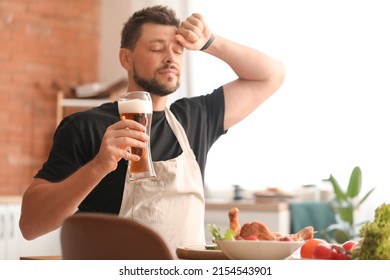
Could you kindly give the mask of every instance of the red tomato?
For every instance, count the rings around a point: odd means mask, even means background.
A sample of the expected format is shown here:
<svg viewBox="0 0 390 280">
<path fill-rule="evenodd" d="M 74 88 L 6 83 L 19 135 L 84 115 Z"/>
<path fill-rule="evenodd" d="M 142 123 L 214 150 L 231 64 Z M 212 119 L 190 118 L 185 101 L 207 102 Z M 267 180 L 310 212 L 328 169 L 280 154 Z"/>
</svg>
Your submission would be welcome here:
<svg viewBox="0 0 390 280">
<path fill-rule="evenodd" d="M 335 244 L 329 244 L 332 246 L 333 250 L 337 251 L 335 252 L 338 253 L 346 253 L 346 251 L 341 245 Z"/>
<path fill-rule="evenodd" d="M 258 238 L 256 236 L 252 235 L 248 236 L 243 238 L 246 240 L 258 240 Z"/>
<path fill-rule="evenodd" d="M 291 237 L 287 236 L 285 236 L 281 238 L 280 237 L 279 241 L 292 241 Z"/>
<path fill-rule="evenodd" d="M 327 244 L 325 240 L 313 238 L 314 239 L 309 239 L 301 246 L 300 251 L 301 258 L 309 258 L 309 259 L 313 258 L 313 254 L 315 247 L 317 247 L 318 244 Z"/>
<path fill-rule="evenodd" d="M 332 260 L 336 259 L 337 255 L 338 254 L 336 250 L 332 248 L 332 246 L 328 244 L 318 244 L 314 249 L 313 253 L 313 257 L 316 259 L 319 259 Z"/>
<path fill-rule="evenodd" d="M 244 240 L 244 238 L 240 236 L 236 236 L 235 239 L 236 240 Z"/>
<path fill-rule="evenodd" d="M 349 240 L 342 244 L 342 247 L 347 251 L 351 251 L 352 249 L 356 244 L 356 242 L 352 240 Z"/>
<path fill-rule="evenodd" d="M 336 256 L 336 260 L 349 260 L 351 259 L 350 256 L 344 253 L 340 252 L 338 252 Z"/>
</svg>

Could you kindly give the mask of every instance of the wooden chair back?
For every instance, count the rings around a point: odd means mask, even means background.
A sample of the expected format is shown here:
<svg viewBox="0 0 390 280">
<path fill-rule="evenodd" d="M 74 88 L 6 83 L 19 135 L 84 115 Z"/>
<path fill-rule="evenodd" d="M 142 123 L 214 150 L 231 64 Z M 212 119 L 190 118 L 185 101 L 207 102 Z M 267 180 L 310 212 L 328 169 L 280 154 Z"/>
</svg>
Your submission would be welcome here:
<svg viewBox="0 0 390 280">
<path fill-rule="evenodd" d="M 173 259 L 173 255 L 164 239 L 154 230 L 148 226 L 139 222 L 129 219 L 110 214 L 86 213 L 77 213 L 65 220 L 61 230 L 61 242 L 62 258 L 66 260 L 167 260 Z"/>
</svg>

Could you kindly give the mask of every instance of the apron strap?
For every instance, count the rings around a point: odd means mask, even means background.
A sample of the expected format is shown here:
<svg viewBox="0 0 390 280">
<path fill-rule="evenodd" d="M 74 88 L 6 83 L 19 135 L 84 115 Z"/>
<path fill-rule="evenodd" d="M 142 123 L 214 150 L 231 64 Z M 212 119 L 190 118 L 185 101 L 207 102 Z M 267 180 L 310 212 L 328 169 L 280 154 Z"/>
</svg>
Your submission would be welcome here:
<svg viewBox="0 0 390 280">
<path fill-rule="evenodd" d="M 165 109 L 165 112 L 167 121 L 176 137 L 183 151 L 187 153 L 194 159 L 196 158 L 190 145 L 186 134 L 184 129 L 180 123 L 174 115 L 169 109 L 167 106 Z"/>
</svg>

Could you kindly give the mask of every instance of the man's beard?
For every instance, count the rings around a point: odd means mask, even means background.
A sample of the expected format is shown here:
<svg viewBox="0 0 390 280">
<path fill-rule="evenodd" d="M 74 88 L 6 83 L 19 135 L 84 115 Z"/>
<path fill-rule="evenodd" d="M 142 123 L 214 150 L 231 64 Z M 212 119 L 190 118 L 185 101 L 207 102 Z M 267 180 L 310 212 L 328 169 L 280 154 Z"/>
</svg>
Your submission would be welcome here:
<svg viewBox="0 0 390 280">
<path fill-rule="evenodd" d="M 133 65 L 133 78 L 136 84 L 142 88 L 146 91 L 154 94 L 160 96 L 166 96 L 174 92 L 178 89 L 180 85 L 180 84 L 179 80 L 175 85 L 171 86 L 167 86 L 160 83 L 157 79 L 153 77 L 152 79 L 148 80 L 141 77 L 138 73 L 134 64 Z M 170 65 L 166 65 L 165 64 L 164 69 L 168 69 Z"/>
</svg>

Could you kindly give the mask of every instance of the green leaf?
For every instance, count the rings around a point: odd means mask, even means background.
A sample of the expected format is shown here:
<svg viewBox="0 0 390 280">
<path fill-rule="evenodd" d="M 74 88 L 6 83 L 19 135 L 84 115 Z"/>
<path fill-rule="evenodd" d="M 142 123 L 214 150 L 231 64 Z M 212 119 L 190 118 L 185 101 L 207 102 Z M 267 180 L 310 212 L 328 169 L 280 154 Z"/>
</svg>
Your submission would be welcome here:
<svg viewBox="0 0 390 280">
<path fill-rule="evenodd" d="M 229 228 L 229 229 L 226 230 L 224 235 L 223 240 L 235 240 L 235 236 L 237 235 L 235 231 Z"/>
<path fill-rule="evenodd" d="M 362 178 L 362 173 L 360 167 L 355 167 L 352 172 L 350 178 L 349 184 L 348 186 L 347 193 L 346 193 L 348 197 L 353 198 L 358 196 L 361 190 Z"/>
<path fill-rule="evenodd" d="M 329 232 L 337 230 L 343 230 L 345 229 L 345 225 L 340 223 L 337 223 L 329 225 L 326 229 L 327 232 Z"/>
<path fill-rule="evenodd" d="M 330 181 L 333 187 L 335 195 L 338 200 L 346 200 L 347 198 L 346 194 L 343 192 L 340 186 L 337 181 L 333 176 L 334 175 L 330 175 L 329 181 Z"/>
<path fill-rule="evenodd" d="M 218 227 L 214 224 L 208 224 L 208 227 L 212 235 L 215 240 L 221 240 L 223 238 L 220 233 L 220 228 Z"/>
<path fill-rule="evenodd" d="M 337 213 L 338 213 L 340 218 L 345 222 L 346 222 L 351 225 L 353 224 L 353 206 L 351 205 L 347 205 L 349 206 L 341 207 L 338 210 L 337 208 Z"/>
<path fill-rule="evenodd" d="M 226 230 L 223 236 L 220 233 L 220 228 L 218 227 L 214 224 L 208 224 L 208 227 L 215 240 L 234 240 L 236 235 L 237 235 L 235 231 L 231 229 L 230 228 Z"/>
<path fill-rule="evenodd" d="M 333 237 L 337 243 L 342 244 L 347 241 L 351 239 L 351 237 L 347 231 L 341 230 L 336 230 L 336 232 L 335 232 Z"/>
<path fill-rule="evenodd" d="M 355 208 L 359 208 L 362 203 L 368 198 L 373 191 L 374 191 L 375 187 L 373 188 L 360 200 L 357 204 Z"/>
</svg>

